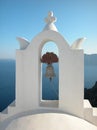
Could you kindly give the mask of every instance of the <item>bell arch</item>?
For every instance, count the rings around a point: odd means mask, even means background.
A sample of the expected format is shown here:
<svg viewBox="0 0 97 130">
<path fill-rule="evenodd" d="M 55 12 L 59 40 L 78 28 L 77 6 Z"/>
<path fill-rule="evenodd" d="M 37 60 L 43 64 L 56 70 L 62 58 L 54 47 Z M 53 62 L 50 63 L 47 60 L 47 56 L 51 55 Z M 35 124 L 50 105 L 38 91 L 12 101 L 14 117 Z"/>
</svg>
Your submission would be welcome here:
<svg viewBox="0 0 97 130">
<path fill-rule="evenodd" d="M 37 102 L 38 104 L 36 105 L 40 106 L 41 102 L 40 97 L 41 97 L 40 92 L 41 92 L 40 88 L 41 89 L 40 85 L 41 85 L 41 60 L 40 62 L 41 56 L 41 52 L 42 48 L 45 44 L 46 43 L 51 41 L 55 43 L 57 45 L 59 52 L 59 58 L 60 56 L 59 61 L 59 87 L 63 85 L 60 85 L 64 83 L 62 83 L 63 81 L 63 76 L 62 74 L 63 72 L 61 68 L 63 68 L 63 59 L 65 58 L 66 65 L 67 64 L 66 60 L 70 57 L 67 58 L 67 54 L 69 57 L 68 53 L 71 51 L 70 47 L 67 42 L 62 35 L 58 32 L 51 30 L 47 30 L 49 31 L 43 31 L 39 33 L 36 37 L 34 37 L 29 45 L 26 49 L 27 53 L 29 50 L 29 54 L 32 56 L 34 55 L 32 63 L 34 60 L 33 69 L 33 70 L 37 70 L 35 72 L 36 78 L 34 75 L 33 80 L 33 82 L 34 86 L 38 86 L 33 90 L 35 91 L 36 88 L 36 91 L 38 91 L 38 95 L 36 94 L 37 95 L 36 100 L 37 98 Z M 61 98 L 61 90 L 59 93 L 59 98 Z M 40 82 L 35 82 L 35 81 L 39 81 Z"/>
<path fill-rule="evenodd" d="M 59 66 L 58 62 L 59 58 L 59 50 L 56 44 L 57 43 L 55 43 L 51 41 L 48 42 L 46 42 L 43 46 L 41 52 L 41 63 L 42 61 L 41 66 L 41 80 L 40 91 L 41 89 L 40 94 L 40 102 L 43 101 L 45 101 L 46 103 L 47 105 L 47 102 L 46 102 L 48 99 L 51 103 L 52 101 L 52 105 L 54 104 L 53 101 L 57 100 L 56 101 L 57 104 L 59 102 L 57 101 L 59 98 Z"/>
<path fill-rule="evenodd" d="M 67 42 L 62 35 L 58 32 L 50 30 L 46 31 L 44 31 L 40 33 L 35 37 L 34 38 L 29 45 L 26 50 L 27 52 L 29 49 L 29 53 L 32 55 L 34 55 L 33 60 L 35 61 L 34 63 L 33 70 L 36 70 L 36 73 L 37 77 L 34 76 L 35 79 L 33 79 L 34 86 L 37 86 L 38 96 L 36 97 L 38 101 L 38 104 L 36 104 L 40 106 L 41 104 L 41 94 L 40 96 L 41 89 L 40 84 L 41 86 L 41 60 L 40 62 L 41 56 L 41 52 L 42 48 L 45 44 L 46 43 L 51 41 L 55 43 L 57 45 L 59 52 L 59 58 L 60 56 L 59 61 L 59 87 L 60 87 L 63 81 L 62 82 L 63 78 L 62 80 L 62 74 L 63 72 L 61 68 L 63 67 L 63 62 L 62 62 L 65 57 L 67 57 L 68 52 L 69 53 L 71 49 L 70 48 Z M 58 101 L 56 106 L 55 104 L 56 108 L 60 103 Z M 61 98 L 61 91 L 59 94 L 59 98 Z M 40 82 L 35 82 L 36 80 Z M 64 55 L 65 53 L 66 55 Z"/>
<path fill-rule="evenodd" d="M 38 51 L 41 51 L 42 48 L 45 43 L 51 41 L 55 43 L 56 43 L 57 47 L 58 45 L 59 50 L 64 47 L 65 50 L 70 50 L 70 47 L 68 43 L 60 33 L 55 31 L 49 30 L 48 31 L 44 31 L 39 33 L 38 35 L 34 37 L 29 45 L 28 44 L 27 50 L 33 50 L 34 44 L 37 50 L 38 48 Z"/>
</svg>

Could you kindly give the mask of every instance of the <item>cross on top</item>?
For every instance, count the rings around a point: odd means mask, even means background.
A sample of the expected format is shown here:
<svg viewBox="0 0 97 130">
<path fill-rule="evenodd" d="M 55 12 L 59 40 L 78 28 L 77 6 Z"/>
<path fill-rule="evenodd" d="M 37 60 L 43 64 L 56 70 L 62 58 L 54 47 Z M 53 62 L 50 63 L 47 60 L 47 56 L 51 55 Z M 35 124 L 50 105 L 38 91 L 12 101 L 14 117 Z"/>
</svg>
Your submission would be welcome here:
<svg viewBox="0 0 97 130">
<path fill-rule="evenodd" d="M 57 19 L 55 19 L 57 18 L 53 16 L 53 12 L 51 10 L 49 13 L 48 11 L 48 15 L 45 19 L 45 21 L 48 25 L 49 24 L 56 22 Z"/>
</svg>

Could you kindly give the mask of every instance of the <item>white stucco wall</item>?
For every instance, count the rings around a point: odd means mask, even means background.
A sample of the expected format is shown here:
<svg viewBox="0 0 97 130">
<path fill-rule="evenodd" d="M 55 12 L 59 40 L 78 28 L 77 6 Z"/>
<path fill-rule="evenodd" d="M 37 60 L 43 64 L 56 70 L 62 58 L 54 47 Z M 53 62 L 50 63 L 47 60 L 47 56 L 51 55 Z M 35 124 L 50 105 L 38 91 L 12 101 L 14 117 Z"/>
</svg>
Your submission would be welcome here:
<svg viewBox="0 0 97 130">
<path fill-rule="evenodd" d="M 17 50 L 16 55 L 16 104 L 24 110 L 25 109 L 27 110 L 32 109 L 39 108 L 40 100 L 41 78 L 41 64 L 40 60 L 41 56 L 41 51 L 43 46 L 46 42 L 51 41 L 55 42 L 58 47 L 59 51 L 59 105 L 58 109 L 61 109 L 68 113 L 81 117 L 83 116 L 83 94 L 84 84 L 83 86 L 84 80 L 84 70 L 83 66 L 84 64 L 83 55 L 83 51 L 81 50 L 73 50 L 71 49 L 66 41 L 58 32 L 50 30 L 48 30 L 40 33 L 33 39 L 26 49 L 22 50 Z"/>
<path fill-rule="evenodd" d="M 68 54 L 65 53 L 63 54 L 62 55 L 64 62 L 60 62 L 60 66 L 62 69 L 60 71 L 60 75 L 63 75 L 61 76 L 60 77 L 60 100 L 59 104 L 60 108 L 64 109 L 65 107 L 65 111 L 72 114 L 77 115 L 81 115 L 79 116 L 83 115 L 83 105 L 84 89 L 83 85 L 84 87 L 83 81 L 84 81 L 83 77 L 84 73 L 83 68 L 83 52 L 81 51 L 68 51 Z"/>
</svg>

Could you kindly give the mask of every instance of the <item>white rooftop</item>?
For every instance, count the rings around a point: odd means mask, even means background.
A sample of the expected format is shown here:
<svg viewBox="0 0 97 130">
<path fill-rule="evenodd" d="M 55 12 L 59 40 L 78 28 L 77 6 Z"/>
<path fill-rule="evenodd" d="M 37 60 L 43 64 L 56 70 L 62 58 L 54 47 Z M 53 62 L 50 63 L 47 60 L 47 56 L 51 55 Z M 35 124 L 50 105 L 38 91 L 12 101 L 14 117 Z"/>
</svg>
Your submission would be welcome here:
<svg viewBox="0 0 97 130">
<path fill-rule="evenodd" d="M 97 130 L 97 127 L 82 119 L 69 115 L 65 114 L 51 113 L 40 113 L 42 114 L 38 114 L 27 116 L 22 117 L 18 119 L 12 121 L 10 125 L 5 129 L 7 130 Z"/>
</svg>

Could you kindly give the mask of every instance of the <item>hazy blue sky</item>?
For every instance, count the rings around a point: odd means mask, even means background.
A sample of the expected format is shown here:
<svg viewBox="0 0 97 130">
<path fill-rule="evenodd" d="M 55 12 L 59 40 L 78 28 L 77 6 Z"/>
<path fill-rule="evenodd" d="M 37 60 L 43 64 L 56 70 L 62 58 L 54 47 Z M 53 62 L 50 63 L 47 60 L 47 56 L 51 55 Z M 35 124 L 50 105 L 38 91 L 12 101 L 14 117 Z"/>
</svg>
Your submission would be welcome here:
<svg viewBox="0 0 97 130">
<path fill-rule="evenodd" d="M 48 12 L 48 11 L 52 10 L 57 18 L 56 26 L 59 31 L 69 43 L 71 45 L 77 38 L 82 37 L 86 37 L 87 39 L 83 45 L 82 44 L 83 49 L 84 47 L 85 53 L 97 53 L 97 0 L 0 0 L 0 58 L 14 58 L 15 56 L 15 50 L 19 48 L 19 45 L 17 41 L 16 42 L 16 37 L 19 36 L 24 37 L 31 41 L 34 36 L 41 32 L 45 25 L 44 21 L 44 17 L 46 17 Z"/>
</svg>

